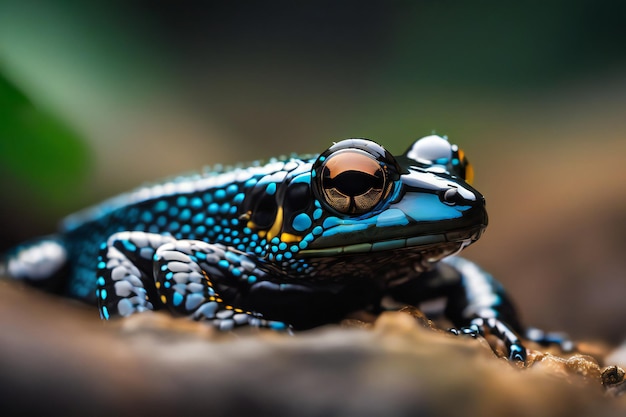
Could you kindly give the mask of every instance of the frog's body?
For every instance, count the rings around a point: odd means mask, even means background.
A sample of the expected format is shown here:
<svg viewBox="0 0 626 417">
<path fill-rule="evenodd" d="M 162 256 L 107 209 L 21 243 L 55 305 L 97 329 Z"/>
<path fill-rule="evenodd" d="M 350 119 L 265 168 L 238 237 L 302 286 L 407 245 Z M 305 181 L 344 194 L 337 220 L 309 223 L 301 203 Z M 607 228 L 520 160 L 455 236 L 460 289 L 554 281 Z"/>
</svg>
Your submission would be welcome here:
<svg viewBox="0 0 626 417">
<path fill-rule="evenodd" d="M 474 335 L 486 330 L 499 336 L 507 345 L 511 357 L 523 361 L 526 354 L 515 333 L 520 330 L 514 313 L 499 284 L 469 261 L 451 256 L 478 239 L 488 222 L 483 196 L 468 184 L 473 172 L 460 150 L 439 136 L 429 136 L 415 142 L 403 155 L 393 157 L 378 144 L 359 138 L 339 142 L 317 157 L 303 158 L 293 157 L 226 171 L 178 178 L 161 184 L 145 187 L 66 218 L 59 233 L 15 248 L 0 265 L 0 271 L 15 278 L 44 282 L 59 282 L 66 294 L 98 304 L 101 317 L 126 316 L 141 311 L 166 308 L 175 313 L 209 321 L 224 330 L 240 325 L 306 328 L 341 319 L 350 312 L 361 309 L 379 310 L 382 297 L 389 296 L 400 302 L 415 304 L 436 297 L 448 297 L 446 315 L 463 331 Z"/>
</svg>

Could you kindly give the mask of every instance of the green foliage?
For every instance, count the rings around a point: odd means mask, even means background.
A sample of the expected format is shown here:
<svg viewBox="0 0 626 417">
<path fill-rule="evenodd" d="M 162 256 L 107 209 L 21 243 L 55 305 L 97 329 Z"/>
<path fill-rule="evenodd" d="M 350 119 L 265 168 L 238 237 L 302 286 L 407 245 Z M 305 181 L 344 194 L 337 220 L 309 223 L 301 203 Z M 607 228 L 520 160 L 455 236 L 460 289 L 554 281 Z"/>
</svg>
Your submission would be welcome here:
<svg viewBox="0 0 626 417">
<path fill-rule="evenodd" d="M 39 108 L 0 72 L 0 173 L 11 177 L 52 203 L 61 201 L 74 193 L 73 188 L 82 181 L 88 166 L 88 150 L 78 134 L 56 117 Z"/>
</svg>

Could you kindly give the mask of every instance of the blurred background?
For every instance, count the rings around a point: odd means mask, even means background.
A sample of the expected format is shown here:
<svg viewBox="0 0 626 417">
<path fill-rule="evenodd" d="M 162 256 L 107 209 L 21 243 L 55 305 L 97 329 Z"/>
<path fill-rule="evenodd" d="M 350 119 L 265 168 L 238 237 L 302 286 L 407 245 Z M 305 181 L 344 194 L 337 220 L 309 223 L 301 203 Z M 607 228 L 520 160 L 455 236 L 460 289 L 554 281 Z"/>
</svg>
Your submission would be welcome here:
<svg viewBox="0 0 626 417">
<path fill-rule="evenodd" d="M 475 186 L 486 195 L 491 221 L 486 235 L 465 254 L 492 272 L 510 290 L 527 323 L 553 330 L 567 330 L 573 337 L 618 342 L 626 336 L 626 257 L 626 139 L 626 3 L 575 0 L 529 3 L 408 1 L 284 2 L 222 2 L 110 1 L 79 5 L 69 2 L 1 0 L 0 11 L 0 250 L 35 235 L 52 232 L 61 216 L 143 183 L 212 164 L 254 160 L 291 152 L 312 153 L 323 151 L 332 141 L 350 137 L 367 137 L 378 141 L 395 153 L 403 152 L 413 139 L 433 133 L 445 135 L 465 149 L 476 170 Z"/>
</svg>

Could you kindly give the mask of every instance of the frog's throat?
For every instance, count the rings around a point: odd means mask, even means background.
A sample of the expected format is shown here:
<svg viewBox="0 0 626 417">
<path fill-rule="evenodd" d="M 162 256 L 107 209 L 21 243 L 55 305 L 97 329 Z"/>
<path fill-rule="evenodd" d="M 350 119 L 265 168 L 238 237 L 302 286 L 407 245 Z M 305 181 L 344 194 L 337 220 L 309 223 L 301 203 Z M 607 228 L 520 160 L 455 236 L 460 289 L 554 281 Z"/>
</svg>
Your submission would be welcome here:
<svg viewBox="0 0 626 417">
<path fill-rule="evenodd" d="M 479 227 L 468 230 L 458 231 L 452 231 L 444 233 L 423 235 L 406 238 L 391 239 L 368 243 L 362 243 L 325 248 L 307 249 L 299 252 L 298 257 L 313 258 L 342 255 L 372 253 L 399 249 L 408 248 L 413 248 L 418 249 L 423 247 L 426 250 L 431 249 L 440 245 L 446 245 L 455 243 L 459 244 L 459 251 L 472 243 L 478 239 L 483 231 L 483 227 Z"/>
</svg>

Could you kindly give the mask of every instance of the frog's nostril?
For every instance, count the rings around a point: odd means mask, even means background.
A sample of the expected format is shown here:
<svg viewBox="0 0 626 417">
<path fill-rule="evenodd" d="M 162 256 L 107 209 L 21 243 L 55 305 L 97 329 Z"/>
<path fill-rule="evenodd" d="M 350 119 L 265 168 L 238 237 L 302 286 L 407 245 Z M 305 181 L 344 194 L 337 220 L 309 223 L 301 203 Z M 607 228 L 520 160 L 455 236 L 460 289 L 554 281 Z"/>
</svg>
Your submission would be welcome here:
<svg viewBox="0 0 626 417">
<path fill-rule="evenodd" d="M 448 188 L 444 193 L 442 197 L 443 202 L 450 205 L 455 205 L 458 203 L 458 199 L 461 198 L 462 199 L 456 188 Z"/>
<path fill-rule="evenodd" d="M 450 187 L 444 192 L 442 196 L 442 200 L 445 204 L 452 205 L 467 205 L 471 201 L 464 197 L 462 192 L 460 192 L 458 188 L 454 187 Z"/>
</svg>

